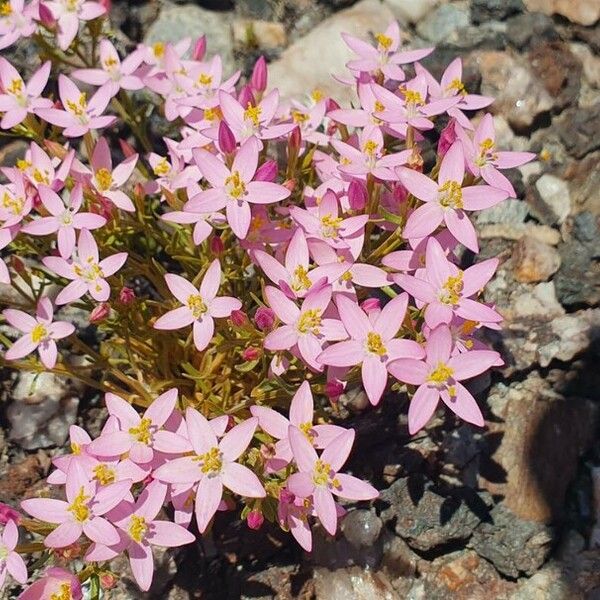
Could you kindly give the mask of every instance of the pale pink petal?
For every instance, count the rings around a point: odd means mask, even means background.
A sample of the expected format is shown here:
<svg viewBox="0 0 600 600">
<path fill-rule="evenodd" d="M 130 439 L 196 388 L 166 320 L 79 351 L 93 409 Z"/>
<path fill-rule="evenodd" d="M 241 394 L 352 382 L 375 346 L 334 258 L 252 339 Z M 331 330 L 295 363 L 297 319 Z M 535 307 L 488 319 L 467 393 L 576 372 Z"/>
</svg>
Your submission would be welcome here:
<svg viewBox="0 0 600 600">
<path fill-rule="evenodd" d="M 128 548 L 128 552 L 132 573 L 138 585 L 142 591 L 147 591 L 151 586 L 154 570 L 154 564 L 152 552 L 149 546 L 143 546 L 133 541 Z"/>
<path fill-rule="evenodd" d="M 364 357 L 361 370 L 362 381 L 369 400 L 372 405 L 378 405 L 387 383 L 387 371 L 385 363 L 377 356 L 367 353 Z"/>
<path fill-rule="evenodd" d="M 6 566 L 7 570 L 14 579 L 21 584 L 25 584 L 28 578 L 28 574 L 26 565 L 22 557 L 15 552 L 11 552 L 6 558 Z M 0 582 L 0 588 L 3 586 Z"/>
<path fill-rule="evenodd" d="M 193 151 L 194 159 L 204 178 L 215 188 L 223 186 L 226 178 L 230 176 L 230 173 L 226 166 L 215 156 L 204 149 L 198 148 Z"/>
<path fill-rule="evenodd" d="M 186 306 L 183 306 L 167 312 L 156 320 L 153 326 L 156 329 L 167 330 L 180 329 L 196 321 L 190 309 Z"/>
<path fill-rule="evenodd" d="M 225 465 L 223 469 L 222 478 L 223 485 L 232 491 L 244 497 L 261 498 L 267 495 L 258 477 L 248 468 L 237 463 L 232 462 Z"/>
<path fill-rule="evenodd" d="M 44 542 L 47 547 L 54 548 L 62 548 L 70 545 L 76 542 L 82 533 L 82 526 L 80 523 L 73 521 L 65 521 L 49 534 L 45 538 Z"/>
<path fill-rule="evenodd" d="M 312 472 L 315 463 L 318 457 L 315 450 L 301 431 L 296 427 L 290 424 L 288 431 L 288 436 L 296 464 L 297 464 L 300 471 L 308 472 Z"/>
<path fill-rule="evenodd" d="M 475 350 L 456 355 L 448 360 L 448 366 L 454 371 L 453 378 L 459 381 L 473 377 L 486 371 L 497 363 L 499 356 L 498 352 L 493 351 L 479 350 Z"/>
<path fill-rule="evenodd" d="M 477 234 L 465 211 L 447 210 L 444 214 L 444 220 L 449 230 L 456 239 L 456 240 L 475 253 L 479 252 L 479 247 L 477 238 Z"/>
<path fill-rule="evenodd" d="M 483 427 L 485 423 L 481 411 L 473 397 L 462 384 L 456 382 L 454 385 L 456 392 L 456 396 L 452 398 L 446 398 L 442 393 L 442 399 L 447 406 L 458 416 L 462 419 L 470 423 Z"/>
<path fill-rule="evenodd" d="M 189 457 L 180 457 L 169 461 L 161 466 L 153 472 L 154 478 L 160 481 L 173 484 L 191 484 L 200 480 L 203 475 L 198 462 Z"/>
<path fill-rule="evenodd" d="M 269 304 L 280 320 L 289 325 L 294 324 L 297 320 L 300 314 L 299 308 L 295 305 L 293 301 L 288 298 L 278 289 L 268 285 L 265 289 L 265 295 Z"/>
<path fill-rule="evenodd" d="M 363 345 L 359 342 L 354 340 L 340 342 L 327 347 L 324 351 L 319 354 L 318 361 L 323 364 L 338 367 L 347 367 L 359 364 L 362 362 L 365 355 L 365 351 Z"/>
<path fill-rule="evenodd" d="M 258 420 L 255 416 L 237 425 L 227 432 L 219 444 L 219 447 L 226 461 L 235 461 L 246 449 L 252 440 L 255 431 L 258 424 Z"/>
<path fill-rule="evenodd" d="M 365 339 L 372 328 L 368 317 L 355 301 L 342 295 L 338 295 L 336 302 L 341 319 L 348 333 L 356 340 L 361 340 Z"/>
<path fill-rule="evenodd" d="M 162 430 L 155 433 L 153 437 L 153 447 L 155 450 L 169 454 L 174 453 L 179 454 L 183 454 L 190 451 L 192 449 L 191 444 L 187 439 L 182 436 L 172 432 L 164 430 Z"/>
<path fill-rule="evenodd" d="M 347 460 L 353 445 L 355 436 L 355 431 L 351 429 L 345 431 L 334 439 L 323 451 L 321 455 L 321 458 L 323 462 L 330 464 L 334 472 L 337 472 L 344 465 Z"/>
<path fill-rule="evenodd" d="M 298 341 L 298 334 L 295 328 L 290 325 L 285 325 L 269 333 L 264 340 L 264 347 L 268 350 L 282 350 L 291 349 Z"/>
<path fill-rule="evenodd" d="M 229 297 L 217 297 L 210 301 L 209 310 L 210 315 L 215 318 L 220 318 L 229 317 L 234 310 L 239 310 L 242 306 L 241 301 L 235 298 Z"/>
<path fill-rule="evenodd" d="M 463 188 L 462 192 L 464 209 L 469 210 L 481 210 L 494 206 L 508 197 L 509 193 L 503 189 L 486 185 L 478 185 L 469 187 Z"/>
<path fill-rule="evenodd" d="M 38 346 L 38 353 L 41 361 L 44 366 L 48 369 L 53 369 L 56 365 L 58 353 L 57 346 L 54 340 L 50 339 L 43 342 Z"/>
<path fill-rule="evenodd" d="M 206 453 L 212 448 L 218 446 L 217 438 L 208 420 L 200 413 L 196 409 L 188 408 L 185 415 L 188 432 L 188 438 L 191 442 L 196 453 L 200 455 Z"/>
<path fill-rule="evenodd" d="M 429 372 L 429 368 L 424 362 L 412 359 L 404 358 L 391 361 L 387 366 L 388 371 L 398 380 L 413 385 L 421 385 L 426 379 Z"/>
<path fill-rule="evenodd" d="M 435 290 L 431 284 L 427 281 L 410 275 L 400 274 L 396 274 L 394 279 L 398 285 L 416 299 L 426 303 L 432 302 L 436 300 L 436 295 Z"/>
<path fill-rule="evenodd" d="M 203 278 L 200 287 L 200 295 L 205 302 L 210 302 L 217 294 L 221 280 L 221 267 L 218 259 L 215 259 L 210 265 Z"/>
<path fill-rule="evenodd" d="M 227 204 L 226 209 L 227 222 L 236 236 L 241 239 L 245 239 L 248 232 L 251 221 L 251 212 L 250 205 L 245 201 L 232 201 Z"/>
<path fill-rule="evenodd" d="M 127 431 L 119 431 L 117 432 L 107 433 L 103 434 L 89 445 L 87 451 L 98 456 L 105 456 L 109 457 L 118 456 L 127 452 L 131 449 L 132 443 L 132 439 L 130 435 Z"/>
<path fill-rule="evenodd" d="M 223 492 L 223 484 L 220 476 L 207 477 L 206 476 L 201 479 L 197 489 L 196 498 L 195 511 L 198 530 L 203 534 L 217 510 L 221 500 Z"/>
<path fill-rule="evenodd" d="M 38 347 L 38 343 L 33 341 L 31 335 L 25 334 L 24 336 L 15 341 L 11 347 L 6 352 L 4 356 L 6 360 L 16 360 L 28 355 L 34 351 Z"/>
<path fill-rule="evenodd" d="M 204 315 L 201 321 L 194 321 L 193 326 L 193 337 L 195 346 L 199 352 L 204 350 L 209 344 L 214 334 L 214 319 L 209 315 Z"/>
<path fill-rule="evenodd" d="M 268 204 L 278 202 L 290 196 L 291 192 L 285 187 L 275 183 L 258 181 L 254 181 L 247 184 L 247 194 L 246 198 L 247 202 L 258 204 Z"/>
<path fill-rule="evenodd" d="M 307 472 L 299 472 L 291 475 L 287 481 L 287 488 L 295 495 L 302 498 L 305 498 L 311 495 L 315 491 L 315 486 L 311 474 Z"/>
<path fill-rule="evenodd" d="M 11 326 L 23 332 L 27 333 L 31 332 L 38 323 L 35 318 L 20 310 L 16 309 L 5 309 L 2 314 Z"/>
<path fill-rule="evenodd" d="M 165 547 L 176 547 L 186 545 L 194 542 L 196 538 L 193 534 L 183 527 L 172 522 L 158 520 L 152 522 L 151 528 L 147 538 L 150 544 Z"/>
<path fill-rule="evenodd" d="M 331 535 L 335 535 L 337 527 L 337 514 L 333 497 L 331 493 L 328 489 L 321 487 L 317 487 L 315 490 L 313 495 L 315 511 L 325 530 Z"/>
<path fill-rule="evenodd" d="M 380 334 L 384 340 L 389 340 L 395 336 L 403 323 L 408 302 L 408 294 L 402 293 L 391 300 L 385 305 L 376 320 L 373 327 L 374 331 Z"/>
<path fill-rule="evenodd" d="M 417 390 L 410 402 L 408 414 L 408 421 L 409 431 L 411 436 L 425 426 L 433 414 L 438 404 L 439 398 L 439 393 L 437 389 L 426 385 L 421 385 Z"/>
<path fill-rule="evenodd" d="M 419 239 L 427 236 L 433 232 L 441 223 L 444 218 L 444 213 L 440 205 L 436 202 L 429 202 L 422 205 L 412 212 L 408 218 L 403 231 L 403 237 L 410 239 L 414 238 Z"/>
<path fill-rule="evenodd" d="M 33 517 L 40 520 L 51 523 L 61 523 L 65 521 L 69 518 L 70 514 L 67 510 L 68 504 L 64 501 L 47 498 L 33 498 L 21 501 L 21 508 Z"/>
<path fill-rule="evenodd" d="M 482 290 L 487 283 L 491 278 L 497 269 L 499 262 L 497 258 L 485 260 L 470 267 L 464 271 L 463 282 L 462 295 L 466 297 L 470 296 Z"/>
<path fill-rule="evenodd" d="M 314 405 L 313 398 L 309 383 L 308 381 L 304 381 L 294 395 L 291 402 L 289 411 L 290 423 L 294 425 L 299 426 L 305 423 L 312 423 L 313 419 Z"/>
<path fill-rule="evenodd" d="M 417 198 L 426 202 L 432 202 L 438 199 L 438 185 L 428 177 L 412 169 L 404 167 L 398 167 L 396 171 L 401 182 L 411 194 Z"/>
<path fill-rule="evenodd" d="M 378 497 L 379 493 L 375 488 L 368 483 L 348 474 L 338 473 L 335 478 L 339 481 L 340 487 L 332 487 L 331 492 L 343 498 L 351 500 L 370 500 Z"/>
<path fill-rule="evenodd" d="M 456 140 L 448 150 L 442 160 L 440 168 L 438 180 L 440 185 L 442 185 L 448 181 L 453 181 L 462 184 L 465 168 L 465 162 L 462 143 Z"/>
<path fill-rule="evenodd" d="M 83 523 L 83 532 L 90 540 L 110 546 L 119 543 L 120 537 L 113 525 L 105 519 L 99 517 L 95 517 L 90 520 Z"/>
<path fill-rule="evenodd" d="M 439 362 L 446 364 L 450 356 L 453 345 L 453 340 L 451 332 L 447 325 L 440 325 L 431 332 L 427 340 L 426 350 L 427 358 L 427 363 L 436 368 Z"/>
</svg>

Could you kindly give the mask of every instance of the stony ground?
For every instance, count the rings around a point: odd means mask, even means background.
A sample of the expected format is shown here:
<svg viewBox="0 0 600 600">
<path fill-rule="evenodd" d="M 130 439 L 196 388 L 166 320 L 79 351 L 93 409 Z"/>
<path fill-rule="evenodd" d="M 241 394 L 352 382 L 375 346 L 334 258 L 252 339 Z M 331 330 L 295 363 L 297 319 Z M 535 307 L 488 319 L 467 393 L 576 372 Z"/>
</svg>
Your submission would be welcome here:
<svg viewBox="0 0 600 600">
<path fill-rule="evenodd" d="M 367 408 L 361 396 L 344 399 L 344 411 L 359 435 L 353 470 L 375 482 L 382 491 L 380 502 L 350 512 L 335 541 L 316 531 L 315 553 L 306 556 L 275 528 L 254 533 L 233 519 L 219 518 L 212 535 L 189 552 L 162 555 L 154 590 L 144 597 L 124 580 L 110 598 L 188 598 L 445 599 L 573 600 L 600 597 L 600 459 L 599 427 L 600 259 L 600 0 L 478 0 L 447 2 L 435 0 L 201 0 L 194 4 L 114 1 L 113 21 L 126 37 L 123 42 L 174 40 L 206 33 L 211 51 L 220 51 L 230 72 L 236 64 L 248 69 L 260 53 L 271 60 L 271 82 L 287 94 L 301 94 L 317 86 L 348 101 L 329 74 L 342 72 L 348 56 L 338 33 L 344 30 L 362 36 L 381 30 L 394 17 L 404 25 L 407 45 L 437 45 L 438 51 L 424 63 L 436 74 L 456 55 L 464 57 L 468 90 L 498 97 L 492 108 L 502 143 L 507 149 L 536 151 L 540 159 L 511 174 L 520 198 L 480 215 L 478 225 L 483 242 L 482 256 L 499 255 L 503 265 L 485 294 L 506 316 L 505 328 L 492 339 L 508 366 L 473 383 L 488 420 L 483 433 L 441 414 L 419 437 L 407 438 L 405 400 L 390 397 L 377 412 Z M 95 399 L 70 383 L 48 376 L 31 395 L 32 377 L 4 375 L 4 401 L 0 418 L 0 500 L 13 502 L 43 485 L 53 455 L 62 451 L 68 426 L 75 421 L 97 429 L 104 416 Z M 15 143 L 0 148 L 1 162 L 11 162 L 21 148 Z"/>
</svg>

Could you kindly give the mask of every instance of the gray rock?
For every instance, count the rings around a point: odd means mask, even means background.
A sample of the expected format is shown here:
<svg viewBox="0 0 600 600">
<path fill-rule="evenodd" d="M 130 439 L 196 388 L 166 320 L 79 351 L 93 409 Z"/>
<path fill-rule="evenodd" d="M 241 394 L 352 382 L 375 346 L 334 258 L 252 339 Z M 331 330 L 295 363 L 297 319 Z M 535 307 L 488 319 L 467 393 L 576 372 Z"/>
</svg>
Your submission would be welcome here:
<svg viewBox="0 0 600 600">
<path fill-rule="evenodd" d="M 463 2 L 452 4 L 443 4 L 417 25 L 417 32 L 421 37 L 434 43 L 447 42 L 451 42 L 459 38 L 458 30 L 462 28 L 467 27 L 470 23 L 470 17 L 468 5 Z"/>
<path fill-rule="evenodd" d="M 440 0 L 421 0 L 417 2 L 414 0 L 384 0 L 386 5 L 391 9 L 395 17 L 401 21 L 412 24 L 416 24 L 420 21 L 436 7 L 440 2 Z"/>
<path fill-rule="evenodd" d="M 157 19 L 150 27 L 144 39 L 145 43 L 150 45 L 159 42 L 177 42 L 189 36 L 194 41 L 204 33 L 207 39 L 207 51 L 208 55 L 219 54 L 223 61 L 224 78 L 228 76 L 235 70 L 230 23 L 231 19 L 229 14 L 204 9 L 193 4 L 177 5 L 165 3 L 162 8 Z"/>
<path fill-rule="evenodd" d="M 553 123 L 568 153 L 579 159 L 599 148 L 600 148 L 600 101 L 593 106 L 587 107 L 577 107 L 569 108 L 562 113 Z"/>
<path fill-rule="evenodd" d="M 502 573 L 510 577 L 517 577 L 523 573 L 529 575 L 534 574 L 545 561 L 551 551 L 553 542 L 553 530 L 544 524 L 528 521 L 519 518 L 502 505 L 497 505 L 490 513 L 491 522 L 483 522 L 476 529 L 469 544 L 478 554 L 491 562 Z"/>
<path fill-rule="evenodd" d="M 380 499 L 388 506 L 381 513 L 382 520 L 392 526 L 395 532 L 407 542 L 410 547 L 418 550 L 425 551 L 453 542 L 467 540 L 481 520 L 460 497 L 444 497 L 427 488 L 419 489 L 419 483 L 417 478 L 399 480 L 380 494 Z"/>
<path fill-rule="evenodd" d="M 357 509 L 348 513 L 343 520 L 341 527 L 342 532 L 348 541 L 357 548 L 372 546 L 377 540 L 381 532 L 382 524 L 381 519 L 371 510 Z"/>
<path fill-rule="evenodd" d="M 596 263 L 599 256 L 598 244 L 593 242 L 583 244 L 573 240 L 560 245 L 559 250 L 561 256 L 562 266 L 554 278 L 557 296 L 561 303 L 567 306 L 596 305 L 600 300 L 600 273 Z"/>
<path fill-rule="evenodd" d="M 550 225 L 563 223 L 569 215 L 571 210 L 571 202 L 569 188 L 565 181 L 551 174 L 545 173 L 536 181 L 535 186 L 542 204 L 531 208 L 532 212 L 545 224 Z"/>
<path fill-rule="evenodd" d="M 548 16 L 541 13 L 536 13 L 526 12 L 507 19 L 507 37 L 510 42 L 516 49 L 521 50 L 527 47 L 531 42 L 541 40 L 539 39 L 554 40 L 559 39 L 559 35 L 555 28 L 553 20 Z"/>
<path fill-rule="evenodd" d="M 482 24 L 492 20 L 503 20 L 515 14 L 522 12 L 524 8 L 523 0 L 473 0 L 471 4 L 471 17 L 474 24 Z"/>
<path fill-rule="evenodd" d="M 524 223 L 529 211 L 527 203 L 517 199 L 508 199 L 493 207 L 482 211 L 477 214 L 476 221 L 477 225 L 498 224 L 510 224 L 512 225 Z"/>
<path fill-rule="evenodd" d="M 563 566 L 554 562 L 545 566 L 530 578 L 521 580 L 519 586 L 510 597 L 509 600 L 583 600 L 583 595 L 578 594 L 564 577 Z"/>
</svg>

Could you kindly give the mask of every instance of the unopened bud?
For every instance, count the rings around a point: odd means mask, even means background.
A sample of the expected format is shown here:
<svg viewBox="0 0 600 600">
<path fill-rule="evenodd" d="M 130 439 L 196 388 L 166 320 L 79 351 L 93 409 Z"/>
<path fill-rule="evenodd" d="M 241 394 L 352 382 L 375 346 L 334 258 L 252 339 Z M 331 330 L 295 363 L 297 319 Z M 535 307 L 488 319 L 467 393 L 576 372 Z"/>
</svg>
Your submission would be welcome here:
<svg viewBox="0 0 600 600">
<path fill-rule="evenodd" d="M 56 24 L 56 20 L 51 10 L 43 3 L 39 3 L 38 7 L 39 15 L 39 20 L 45 27 L 49 29 L 53 29 Z"/>
<path fill-rule="evenodd" d="M 297 182 L 294 178 L 284 181 L 282 185 L 287 188 L 290 192 L 292 192 L 296 189 Z"/>
<path fill-rule="evenodd" d="M 234 152 L 236 148 L 236 141 L 233 133 L 230 128 L 224 120 L 222 120 L 219 125 L 218 134 L 218 141 L 221 152 L 225 154 L 230 154 Z"/>
<path fill-rule="evenodd" d="M 255 509 L 249 512 L 247 516 L 247 522 L 249 529 L 256 530 L 260 529 L 264 522 L 264 516 L 260 511 Z"/>
<path fill-rule="evenodd" d="M 113 589 L 116 585 L 118 581 L 116 575 L 110 572 L 106 571 L 99 574 L 99 579 L 100 585 L 103 590 L 108 590 Z"/>
<path fill-rule="evenodd" d="M 13 520 L 17 525 L 20 521 L 21 517 L 20 513 L 8 505 L 0 502 L 0 524 L 6 525 L 8 521 Z"/>
<path fill-rule="evenodd" d="M 107 302 L 102 302 L 93 309 L 90 314 L 89 318 L 89 322 L 95 324 L 104 321 L 108 316 L 110 312 L 110 306 Z"/>
<path fill-rule="evenodd" d="M 301 145 L 302 137 L 300 128 L 297 125 L 292 131 L 289 138 L 288 142 L 290 150 L 298 151 Z"/>
<path fill-rule="evenodd" d="M 105 8 L 106 12 L 107 13 L 109 13 L 111 11 L 112 5 L 112 1 L 110 0 L 98 0 L 99 4 Z"/>
<path fill-rule="evenodd" d="M 326 103 L 326 112 L 330 112 L 331 111 L 340 109 L 340 105 L 333 99 L 331 98 L 327 98 Z"/>
<path fill-rule="evenodd" d="M 255 106 L 256 102 L 250 86 L 246 85 L 241 90 L 239 95 L 238 100 L 242 107 L 247 108 L 249 104 L 251 106 Z"/>
<path fill-rule="evenodd" d="M 124 286 L 120 291 L 118 297 L 119 302 L 126 305 L 131 304 L 135 300 L 136 296 L 134 290 L 128 287 Z"/>
<path fill-rule="evenodd" d="M 201 61 L 204 57 L 206 52 L 207 43 L 205 34 L 197 39 L 194 45 L 192 52 L 192 59 L 197 61 Z"/>
<path fill-rule="evenodd" d="M 254 181 L 261 181 L 272 182 L 276 179 L 278 172 L 278 167 L 276 161 L 272 160 L 267 160 L 266 162 L 259 166 L 256 172 L 254 177 Z"/>
<path fill-rule="evenodd" d="M 272 328 L 275 322 L 275 315 L 274 311 L 270 308 L 266 307 L 259 307 L 255 314 L 254 320 L 257 327 L 262 331 L 268 330 Z"/>
<path fill-rule="evenodd" d="M 337 381 L 330 381 L 325 384 L 325 393 L 331 401 L 335 402 L 344 391 L 344 386 L 341 382 Z"/>
<path fill-rule="evenodd" d="M 268 71 L 267 70 L 267 64 L 264 56 L 260 56 L 256 62 L 254 66 L 250 81 L 250 85 L 251 85 L 253 89 L 259 92 L 264 92 L 267 86 Z"/>
<path fill-rule="evenodd" d="M 361 211 L 364 209 L 367 203 L 368 193 L 365 185 L 361 182 L 357 180 L 352 180 L 349 185 L 348 192 L 348 202 L 352 210 Z"/>
<path fill-rule="evenodd" d="M 446 127 L 441 132 L 437 148 L 437 152 L 440 157 L 444 157 L 448 150 L 457 139 L 455 124 L 455 120 L 451 119 Z"/>
<path fill-rule="evenodd" d="M 213 236 L 210 240 L 210 249 L 212 254 L 217 256 L 221 255 L 224 251 L 224 244 L 220 236 Z"/>
<path fill-rule="evenodd" d="M 20 275 L 21 275 L 25 272 L 26 268 L 24 263 L 20 258 L 13 254 L 13 255 L 10 256 L 11 266 L 16 273 Z"/>
<path fill-rule="evenodd" d="M 232 322 L 234 326 L 238 327 L 242 327 L 248 323 L 248 318 L 245 312 L 241 310 L 233 310 L 230 316 Z"/>
<path fill-rule="evenodd" d="M 242 351 L 241 355 L 243 359 L 248 362 L 254 361 L 260 357 L 261 353 L 260 349 L 255 347 L 248 347 Z"/>
<path fill-rule="evenodd" d="M 122 151 L 126 159 L 136 154 L 135 148 L 128 142 L 125 140 L 121 138 L 119 138 L 119 143 Z"/>
<path fill-rule="evenodd" d="M 280 502 L 286 503 L 290 503 L 294 502 L 295 498 L 295 495 L 290 491 L 286 488 L 284 488 L 280 490 L 279 496 Z"/>
<path fill-rule="evenodd" d="M 363 301 L 360 305 L 363 310 L 368 313 L 375 310 L 379 310 L 381 307 L 379 298 L 368 298 Z"/>
</svg>

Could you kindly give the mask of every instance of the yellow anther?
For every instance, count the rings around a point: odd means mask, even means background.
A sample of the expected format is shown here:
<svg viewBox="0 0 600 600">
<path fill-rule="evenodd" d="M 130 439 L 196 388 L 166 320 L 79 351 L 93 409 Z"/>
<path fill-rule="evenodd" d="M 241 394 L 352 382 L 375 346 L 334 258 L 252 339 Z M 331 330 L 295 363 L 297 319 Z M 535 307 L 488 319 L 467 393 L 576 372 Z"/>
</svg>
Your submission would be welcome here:
<svg viewBox="0 0 600 600">
<path fill-rule="evenodd" d="M 380 33 L 375 36 L 376 40 L 381 47 L 382 48 L 386 50 L 389 50 L 393 42 L 392 38 L 381 33 Z"/>
<path fill-rule="evenodd" d="M 421 106 L 425 104 L 424 100 L 422 96 L 419 91 L 408 89 L 404 89 L 403 92 L 405 100 L 409 104 L 417 106 Z"/>
<path fill-rule="evenodd" d="M 314 439 L 314 433 L 313 426 L 312 422 L 306 422 L 301 424 L 300 424 L 299 428 L 311 444 L 313 443 Z"/>
<path fill-rule="evenodd" d="M 379 356 L 383 356 L 388 352 L 379 333 L 370 331 L 367 335 L 366 347 L 368 351 Z"/>
<path fill-rule="evenodd" d="M 6 89 L 8 93 L 16 96 L 20 96 L 23 90 L 23 82 L 20 78 L 18 79 L 13 79 L 10 84 Z"/>
<path fill-rule="evenodd" d="M 102 463 L 93 468 L 94 478 L 102 485 L 107 485 L 113 483 L 116 479 L 116 474 L 115 470 Z"/>
<path fill-rule="evenodd" d="M 75 442 L 71 442 L 70 446 L 72 454 L 76 455 L 80 455 L 81 453 L 81 445 Z"/>
<path fill-rule="evenodd" d="M 449 180 L 438 188 L 438 194 L 439 202 L 444 208 L 463 209 L 463 198 L 461 184 L 458 182 Z"/>
<path fill-rule="evenodd" d="M 116 57 L 112 56 L 110 56 L 103 63 L 106 70 L 112 70 L 118 63 L 118 61 Z"/>
<path fill-rule="evenodd" d="M 479 322 L 471 320 L 467 320 L 462 324 L 461 329 L 461 331 L 463 335 L 471 335 L 476 328 Z"/>
<path fill-rule="evenodd" d="M 297 323 L 297 329 L 300 333 L 305 334 L 309 332 L 313 333 L 314 335 L 318 335 L 320 332 L 321 321 L 322 319 L 321 315 L 322 311 L 319 309 L 309 309 L 301 313 Z"/>
<path fill-rule="evenodd" d="M 463 95 L 467 95 L 467 92 L 465 87 L 463 83 L 460 79 L 456 78 L 447 86 L 446 91 L 456 90 L 459 94 Z"/>
<path fill-rule="evenodd" d="M 260 106 L 253 106 L 249 102 L 244 112 L 244 119 L 251 121 L 256 128 L 259 124 L 259 119 L 261 115 L 262 110 Z"/>
<path fill-rule="evenodd" d="M 101 191 L 106 191 L 110 189 L 113 183 L 113 178 L 111 172 L 105 168 L 101 168 L 96 172 L 95 176 L 98 187 Z"/>
<path fill-rule="evenodd" d="M 143 417 L 138 426 L 132 427 L 128 430 L 131 435 L 135 437 L 138 442 L 148 445 L 150 441 L 152 436 L 150 429 L 152 425 L 151 419 L 147 417 Z"/>
<path fill-rule="evenodd" d="M 128 530 L 129 534 L 132 539 L 138 543 L 142 542 L 147 532 L 148 526 L 144 517 L 135 514 L 132 515 Z"/>
<path fill-rule="evenodd" d="M 332 472 L 331 465 L 322 461 L 321 459 L 317 459 L 315 463 L 313 474 L 313 481 L 316 485 L 320 486 L 324 486 L 328 484 L 330 480 L 330 475 Z"/>
<path fill-rule="evenodd" d="M 430 374 L 428 377 L 428 381 L 437 384 L 441 384 L 446 382 L 453 376 L 454 372 L 449 366 L 445 364 L 440 362 L 434 370 Z"/>
<path fill-rule="evenodd" d="M 223 465 L 222 458 L 222 454 L 218 447 L 212 447 L 209 451 L 198 457 L 198 460 L 202 463 L 201 467 L 201 471 L 206 474 L 209 473 L 219 473 L 221 470 Z"/>
<path fill-rule="evenodd" d="M 207 312 L 207 307 L 202 298 L 199 294 L 193 294 L 188 297 L 187 305 L 195 319 L 199 319 L 203 314 Z"/>
<path fill-rule="evenodd" d="M 291 110 L 291 115 L 293 122 L 298 123 L 303 123 L 309 120 L 309 115 L 301 111 L 297 110 Z"/>
<path fill-rule="evenodd" d="M 158 176 L 164 176 L 168 174 L 171 170 L 171 166 L 164 156 L 153 168 L 154 174 Z"/>
<path fill-rule="evenodd" d="M 334 217 L 330 214 L 327 214 L 321 217 L 322 232 L 323 236 L 327 238 L 333 238 L 337 237 L 339 228 L 340 228 L 342 222 L 342 218 L 338 217 Z"/>
<path fill-rule="evenodd" d="M 32 178 L 39 184 L 40 183 L 45 185 L 49 185 L 50 183 L 49 177 L 47 171 L 43 173 L 37 168 L 35 168 L 32 174 Z"/>
<path fill-rule="evenodd" d="M 71 591 L 71 587 L 70 583 L 65 582 L 60 584 L 59 591 L 55 592 L 51 595 L 49 600 L 72 600 L 73 597 Z"/>
<path fill-rule="evenodd" d="M 349 270 L 347 271 L 341 275 L 340 280 L 343 282 L 350 282 L 354 279 L 350 270 Z"/>
<path fill-rule="evenodd" d="M 86 521 L 89 517 L 90 512 L 87 503 L 90 497 L 85 495 L 84 487 L 81 487 L 79 492 L 72 503 L 70 505 L 67 510 L 72 513 L 74 517 L 78 522 L 82 523 Z"/>
<path fill-rule="evenodd" d="M 31 332 L 31 338 L 34 343 L 39 343 L 47 337 L 48 333 L 46 328 L 43 324 L 37 323 L 39 324 L 35 325 Z"/>
<path fill-rule="evenodd" d="M 459 302 L 463 287 L 463 272 L 459 271 L 457 275 L 448 277 L 442 287 L 442 291 L 440 295 L 440 301 L 445 304 L 451 305 L 455 305 Z"/>
<path fill-rule="evenodd" d="M 374 111 L 377 112 L 381 112 L 385 110 L 385 106 L 381 101 L 377 100 L 376 100 L 374 104 Z"/>
<path fill-rule="evenodd" d="M 20 214 L 23 209 L 24 203 L 24 199 L 11 196 L 8 192 L 5 192 L 2 199 L 2 206 L 14 215 Z"/>
<path fill-rule="evenodd" d="M 1 2 L 0 3 L 0 16 L 2 17 L 6 17 L 11 15 L 13 11 L 9 0 L 5 0 Z"/>
<path fill-rule="evenodd" d="M 296 267 L 294 272 L 294 276 L 291 287 L 294 291 L 307 290 L 312 286 L 312 283 L 308 276 L 308 272 L 304 266 L 300 265 Z"/>
<path fill-rule="evenodd" d="M 152 51 L 154 55 L 156 58 L 160 58 L 164 56 L 165 50 L 165 44 L 162 42 L 156 42 L 152 47 Z"/>
<path fill-rule="evenodd" d="M 311 93 L 310 95 L 313 100 L 313 101 L 318 102 L 324 98 L 325 96 L 322 90 L 318 89 L 314 89 Z"/>
<path fill-rule="evenodd" d="M 204 86 L 209 86 L 212 82 L 213 79 L 212 76 L 204 73 L 201 73 L 198 78 L 198 83 Z"/>
<path fill-rule="evenodd" d="M 222 114 L 219 107 L 214 107 L 216 108 L 208 108 L 204 109 L 204 117 L 207 121 L 212 122 L 216 120 L 220 120 L 222 118 Z"/>
<path fill-rule="evenodd" d="M 87 109 L 87 97 L 85 92 L 81 92 L 78 101 L 74 102 L 69 100 L 66 103 L 66 108 L 74 115 L 80 117 L 84 115 Z"/>
<path fill-rule="evenodd" d="M 379 147 L 379 145 L 376 141 L 372 140 L 368 140 L 364 145 L 363 150 L 367 155 L 374 156 L 376 153 Z"/>
<path fill-rule="evenodd" d="M 229 195 L 233 198 L 237 200 L 244 196 L 246 192 L 246 187 L 238 171 L 234 171 L 225 181 L 225 185 L 227 189 Z"/>
<path fill-rule="evenodd" d="M 31 163 L 24 159 L 18 159 L 16 165 L 17 169 L 21 171 L 25 171 L 32 166 L 32 163 Z"/>
</svg>

